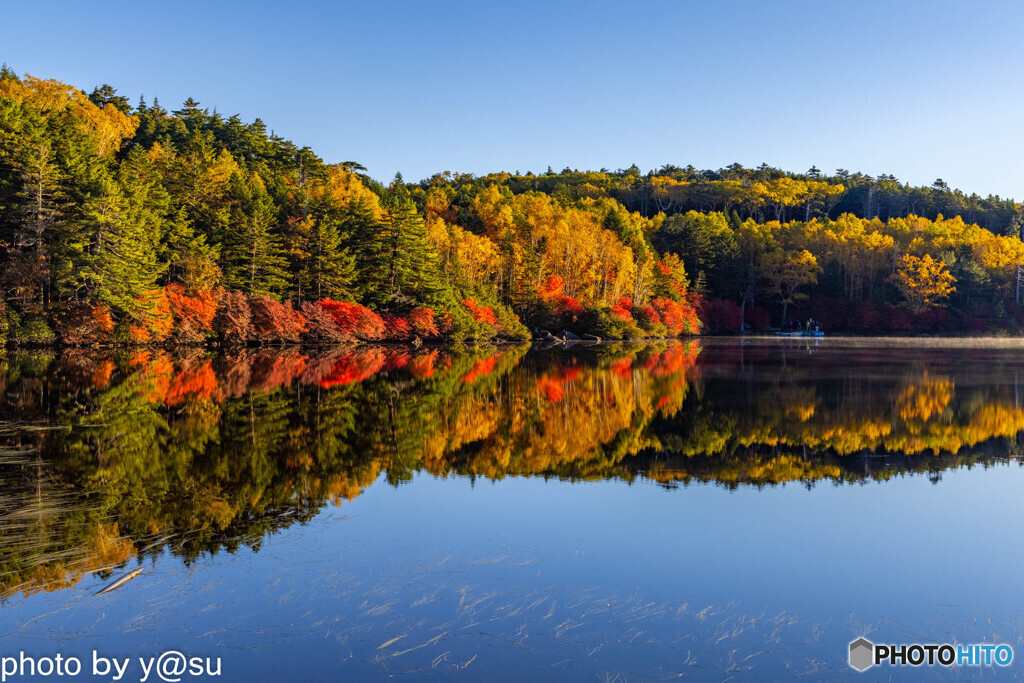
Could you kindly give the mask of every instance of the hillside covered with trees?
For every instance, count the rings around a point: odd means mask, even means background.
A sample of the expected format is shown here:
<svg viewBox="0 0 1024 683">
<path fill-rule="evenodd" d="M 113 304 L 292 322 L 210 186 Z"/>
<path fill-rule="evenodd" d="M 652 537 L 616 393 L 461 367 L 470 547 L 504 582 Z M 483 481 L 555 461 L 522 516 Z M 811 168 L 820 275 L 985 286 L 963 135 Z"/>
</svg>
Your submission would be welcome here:
<svg viewBox="0 0 1024 683">
<path fill-rule="evenodd" d="M 87 94 L 75 87 L 16 73 L 5 67 L 0 77 L 0 337 L 14 344 L 305 343 L 429 339 L 526 339 L 542 328 L 622 338 L 763 329 L 814 316 L 830 331 L 868 332 L 1017 330 L 1024 318 L 1016 299 L 1017 268 L 1024 260 L 1021 207 L 1010 200 L 963 195 L 938 181 L 930 188 L 912 188 L 889 176 L 784 172 L 765 166 L 748 170 L 736 164 L 715 172 L 669 166 L 645 174 L 635 167 L 618 171 L 472 175 L 441 173 L 418 183 L 374 181 L 357 162 L 326 163 L 312 151 L 272 134 L 263 122 L 223 116 L 190 99 L 174 112 L 141 99 L 134 105 L 106 84 Z"/>
</svg>

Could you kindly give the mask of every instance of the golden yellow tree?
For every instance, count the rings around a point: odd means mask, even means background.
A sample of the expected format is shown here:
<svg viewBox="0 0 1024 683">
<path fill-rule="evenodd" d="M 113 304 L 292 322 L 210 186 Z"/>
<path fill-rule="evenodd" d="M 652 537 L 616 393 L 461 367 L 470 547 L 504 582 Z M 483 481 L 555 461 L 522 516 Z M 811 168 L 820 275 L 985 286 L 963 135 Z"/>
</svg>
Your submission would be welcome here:
<svg viewBox="0 0 1024 683">
<path fill-rule="evenodd" d="M 805 285 L 817 283 L 817 275 L 821 270 L 814 255 L 806 249 L 798 251 L 792 250 L 776 249 L 765 254 L 761 259 L 761 273 L 768 283 L 770 289 L 776 296 L 782 305 L 782 325 L 785 326 L 788 306 L 797 301 L 806 299 L 807 295 L 799 291 Z"/>
<path fill-rule="evenodd" d="M 943 261 L 934 259 L 926 253 L 922 258 L 908 253 L 900 259 L 897 271 L 892 277 L 893 283 L 906 300 L 907 307 L 914 313 L 919 313 L 934 305 L 954 292 L 956 280 Z"/>
</svg>

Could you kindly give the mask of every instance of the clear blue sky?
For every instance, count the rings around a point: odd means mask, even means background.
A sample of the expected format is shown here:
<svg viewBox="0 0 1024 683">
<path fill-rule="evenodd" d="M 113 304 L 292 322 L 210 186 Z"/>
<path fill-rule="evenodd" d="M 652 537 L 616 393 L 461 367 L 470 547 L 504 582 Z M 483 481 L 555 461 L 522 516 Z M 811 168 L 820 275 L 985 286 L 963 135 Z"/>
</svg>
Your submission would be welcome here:
<svg viewBox="0 0 1024 683">
<path fill-rule="evenodd" d="M 1024 47 L 1024 2 L 719 1 L 713 2 L 299 2 L 78 2 L 6 2 L 0 27 L 0 58 L 20 73 L 56 78 L 86 89 L 107 82 L 134 101 L 142 93 L 172 110 L 189 96 L 222 113 L 261 118 L 279 135 L 309 146 L 328 161 L 356 160 L 382 180 L 399 170 L 411 181 L 445 170 L 473 172 L 640 166 L 644 171 L 668 163 L 718 169 L 733 162 L 803 171 L 810 167 L 893 174 L 914 184 L 929 184 L 938 177 L 966 191 L 1024 198 Z"/>
</svg>

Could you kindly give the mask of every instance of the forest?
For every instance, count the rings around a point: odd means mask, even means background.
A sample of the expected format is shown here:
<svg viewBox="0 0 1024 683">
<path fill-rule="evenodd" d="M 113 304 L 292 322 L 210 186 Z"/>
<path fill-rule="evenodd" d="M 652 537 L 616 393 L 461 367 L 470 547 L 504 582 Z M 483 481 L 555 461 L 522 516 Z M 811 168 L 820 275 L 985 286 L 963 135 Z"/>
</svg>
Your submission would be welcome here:
<svg viewBox="0 0 1024 683">
<path fill-rule="evenodd" d="M 483 175 L 442 172 L 419 182 L 373 180 L 358 162 L 327 163 L 310 150 L 277 136 L 259 118 L 249 123 L 188 100 L 173 112 L 141 98 L 134 104 L 107 84 L 87 92 L 58 81 L 19 75 L 5 65 L 0 72 L 0 340 L 15 346 L 332 344 L 341 342 L 527 340 L 544 329 L 618 339 L 772 330 L 813 317 L 830 333 L 1013 333 L 1024 329 L 1024 313 L 1018 297 L 1018 268 L 1024 261 L 1021 205 L 996 196 L 968 196 L 939 180 L 929 187 L 911 187 L 886 174 L 874 177 L 848 171 L 789 173 L 764 165 L 752 170 L 736 164 L 715 171 L 667 166 L 644 173 L 638 169 Z"/>
</svg>

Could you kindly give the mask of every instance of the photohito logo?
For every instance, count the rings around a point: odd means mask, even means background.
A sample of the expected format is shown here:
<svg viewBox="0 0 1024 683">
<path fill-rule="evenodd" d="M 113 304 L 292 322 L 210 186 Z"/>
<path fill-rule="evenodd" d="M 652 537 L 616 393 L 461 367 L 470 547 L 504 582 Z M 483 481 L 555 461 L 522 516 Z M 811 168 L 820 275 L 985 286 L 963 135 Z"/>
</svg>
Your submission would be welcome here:
<svg viewBox="0 0 1024 683">
<path fill-rule="evenodd" d="M 976 667 L 997 665 L 1004 668 L 1012 663 L 1014 654 L 1012 647 L 1005 644 L 921 644 L 917 643 L 905 644 L 875 644 L 862 637 L 849 643 L 849 663 L 851 667 L 861 672 L 875 665 L 887 664 L 891 665 L 928 666 L 971 666 Z"/>
</svg>

